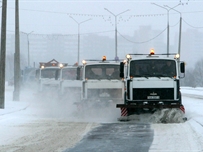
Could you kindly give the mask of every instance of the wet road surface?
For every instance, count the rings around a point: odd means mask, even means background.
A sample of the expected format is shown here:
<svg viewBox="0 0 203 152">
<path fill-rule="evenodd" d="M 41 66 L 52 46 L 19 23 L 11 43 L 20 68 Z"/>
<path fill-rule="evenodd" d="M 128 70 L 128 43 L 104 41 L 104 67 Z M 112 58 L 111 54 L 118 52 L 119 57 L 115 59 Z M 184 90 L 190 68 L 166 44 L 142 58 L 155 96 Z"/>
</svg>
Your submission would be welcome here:
<svg viewBox="0 0 203 152">
<path fill-rule="evenodd" d="M 150 127 L 150 124 L 139 123 L 123 122 L 121 123 L 106 123 L 94 129 L 85 136 L 84 137 L 76 146 L 70 149 L 65 150 L 64 152 L 125 152 L 148 152 L 148 151 L 153 140 L 153 135 L 154 135 L 153 131 Z"/>
</svg>

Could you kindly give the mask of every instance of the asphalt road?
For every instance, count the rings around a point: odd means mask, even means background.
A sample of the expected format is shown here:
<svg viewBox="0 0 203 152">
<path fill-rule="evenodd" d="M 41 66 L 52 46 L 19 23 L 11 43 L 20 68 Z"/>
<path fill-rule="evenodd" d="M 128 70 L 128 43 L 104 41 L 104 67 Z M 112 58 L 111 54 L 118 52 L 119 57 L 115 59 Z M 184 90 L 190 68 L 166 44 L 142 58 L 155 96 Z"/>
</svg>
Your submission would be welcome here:
<svg viewBox="0 0 203 152">
<path fill-rule="evenodd" d="M 85 136 L 84 137 L 76 146 L 70 149 L 65 150 L 64 152 L 125 152 L 148 152 L 153 139 L 154 131 L 150 128 L 150 124 L 137 123 L 129 122 L 122 122 L 120 123 L 106 123 L 94 129 Z"/>
</svg>

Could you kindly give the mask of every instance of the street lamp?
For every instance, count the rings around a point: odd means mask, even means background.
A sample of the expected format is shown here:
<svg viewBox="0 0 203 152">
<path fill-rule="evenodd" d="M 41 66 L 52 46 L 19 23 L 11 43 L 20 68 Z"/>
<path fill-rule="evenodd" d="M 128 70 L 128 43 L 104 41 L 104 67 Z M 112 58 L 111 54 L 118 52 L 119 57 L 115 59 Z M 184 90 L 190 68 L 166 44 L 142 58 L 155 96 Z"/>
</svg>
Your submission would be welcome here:
<svg viewBox="0 0 203 152">
<path fill-rule="evenodd" d="M 29 43 L 29 35 L 35 31 L 33 31 L 27 34 L 28 46 L 28 67 L 30 67 L 30 56 Z"/>
<path fill-rule="evenodd" d="M 28 67 L 30 67 L 30 56 L 29 43 L 29 35 L 35 31 L 31 31 L 30 33 L 21 32 L 27 36 L 27 40 L 28 52 Z"/>
<path fill-rule="evenodd" d="M 118 16 L 128 11 L 129 11 L 129 9 L 122 12 L 116 15 L 114 14 L 106 8 L 103 8 L 115 17 L 115 59 L 117 59 L 118 58 L 117 53 L 117 16 Z"/>
<path fill-rule="evenodd" d="M 180 4 L 177 5 L 173 7 L 168 9 L 155 3 L 150 3 L 152 4 L 162 8 L 166 10 L 167 10 L 167 57 L 169 54 L 169 11 L 174 8 L 180 5 Z"/>
<path fill-rule="evenodd" d="M 90 20 L 92 19 L 88 19 L 84 21 L 80 22 L 76 21 L 71 15 L 70 18 L 72 18 L 78 25 L 78 58 L 77 61 L 79 66 L 80 52 L 80 24 L 81 24 Z"/>
<path fill-rule="evenodd" d="M 179 42 L 178 49 L 178 53 L 180 56 L 181 45 L 181 40 L 182 26 L 182 13 L 178 11 L 173 8 L 170 7 L 166 5 L 164 6 L 167 7 L 179 13 L 180 14 L 180 18 L 179 29 Z M 178 58 L 180 61 L 180 57 Z"/>
</svg>

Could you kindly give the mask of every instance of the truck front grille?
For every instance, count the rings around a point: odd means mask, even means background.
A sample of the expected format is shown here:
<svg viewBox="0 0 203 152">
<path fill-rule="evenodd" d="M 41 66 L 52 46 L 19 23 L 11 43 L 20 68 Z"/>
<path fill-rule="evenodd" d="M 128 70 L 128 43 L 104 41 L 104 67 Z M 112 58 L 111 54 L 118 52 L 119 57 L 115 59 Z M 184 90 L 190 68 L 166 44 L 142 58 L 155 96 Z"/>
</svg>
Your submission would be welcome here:
<svg viewBox="0 0 203 152">
<path fill-rule="evenodd" d="M 122 98 L 122 89 L 88 89 L 87 94 L 87 98 Z"/>
<path fill-rule="evenodd" d="M 81 87 L 64 87 L 64 92 L 74 92 L 72 93 L 79 92 L 80 94 L 81 90 Z"/>
<path fill-rule="evenodd" d="M 133 89 L 133 100 L 148 100 L 148 96 L 158 96 L 160 100 L 165 99 L 174 99 L 174 89 L 172 88 L 139 88 L 137 89 Z"/>
</svg>

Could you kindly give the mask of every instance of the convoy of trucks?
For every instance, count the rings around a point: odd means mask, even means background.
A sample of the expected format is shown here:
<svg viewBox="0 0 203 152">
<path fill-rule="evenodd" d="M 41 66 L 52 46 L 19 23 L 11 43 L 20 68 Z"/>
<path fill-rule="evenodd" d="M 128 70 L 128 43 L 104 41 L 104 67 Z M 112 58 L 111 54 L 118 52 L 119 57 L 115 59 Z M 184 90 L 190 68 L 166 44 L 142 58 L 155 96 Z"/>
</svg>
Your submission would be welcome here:
<svg viewBox="0 0 203 152">
<path fill-rule="evenodd" d="M 169 109 L 177 109 L 185 114 L 185 110 L 182 101 L 180 89 L 180 79 L 185 77 L 185 66 L 184 62 L 180 61 L 178 54 L 155 54 L 154 50 L 151 50 L 149 54 L 130 54 L 126 55 L 126 59 L 122 61 L 114 60 L 106 60 L 106 56 L 103 56 L 101 60 L 83 60 L 80 66 L 77 64 L 70 66 L 66 63 L 60 63 L 54 59 L 48 62 L 41 62 L 39 67 L 36 71 L 36 84 L 37 82 L 39 92 L 44 92 L 48 89 L 54 88 L 55 92 L 57 91 L 60 98 L 65 101 L 70 98 L 74 98 L 74 102 L 78 107 L 87 108 L 101 107 L 112 105 L 116 108 L 121 108 L 121 118 L 128 117 L 132 115 L 139 115 L 145 113 L 153 113 L 158 110 Z M 117 120 L 123 120 L 122 118 Z"/>
</svg>

